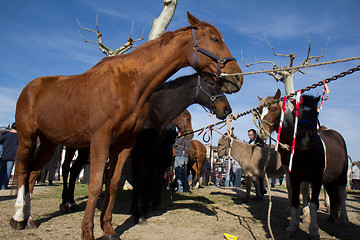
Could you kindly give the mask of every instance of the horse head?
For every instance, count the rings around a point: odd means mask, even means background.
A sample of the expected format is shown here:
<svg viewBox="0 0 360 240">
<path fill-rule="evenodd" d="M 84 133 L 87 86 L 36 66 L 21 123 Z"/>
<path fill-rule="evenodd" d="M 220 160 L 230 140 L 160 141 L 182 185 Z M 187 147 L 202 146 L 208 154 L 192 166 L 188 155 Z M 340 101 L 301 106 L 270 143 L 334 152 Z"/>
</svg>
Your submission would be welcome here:
<svg viewBox="0 0 360 240">
<path fill-rule="evenodd" d="M 226 45 L 220 32 L 217 28 L 206 22 L 202 22 L 188 12 L 187 13 L 188 20 L 191 26 L 191 32 L 192 36 L 188 49 L 188 61 L 193 68 L 199 72 L 206 72 L 210 74 L 215 82 L 217 82 L 221 88 L 226 93 L 233 93 L 239 91 L 243 83 L 243 76 L 235 75 L 221 76 L 222 73 L 228 74 L 241 73 L 241 70 L 235 59 L 232 56 Z"/>
<path fill-rule="evenodd" d="M 184 110 L 180 115 L 176 117 L 173 121 L 176 126 L 181 134 L 185 134 L 189 133 L 193 131 L 191 120 L 191 115 L 189 111 L 188 110 Z M 186 135 L 187 140 L 188 139 L 192 139 L 194 137 L 194 133 L 193 133 Z"/>
<path fill-rule="evenodd" d="M 296 148 L 305 151 L 311 149 L 313 145 L 313 141 L 311 141 L 312 138 L 317 136 L 318 111 L 317 106 L 320 99 L 320 96 L 317 97 L 308 95 L 302 95 L 302 102 L 299 106 L 299 120 L 297 128 Z"/>
<path fill-rule="evenodd" d="M 221 158 L 228 156 L 230 152 L 231 144 L 231 138 L 237 139 L 236 138 L 233 133 L 234 128 L 232 128 L 230 132 L 231 133 L 226 133 L 223 135 L 221 137 L 218 142 L 218 147 L 217 149 L 218 157 Z"/>
<path fill-rule="evenodd" d="M 281 95 L 281 91 L 278 89 L 274 96 L 270 96 L 263 98 L 258 97 L 260 101 L 259 106 L 262 106 L 270 103 L 271 102 L 276 101 L 273 103 L 269 105 L 271 106 L 264 107 L 260 109 L 261 118 L 263 125 L 263 129 L 261 128 L 259 132 L 259 136 L 264 140 L 268 138 L 270 134 L 278 128 L 281 112 L 281 103 L 278 101 Z"/>
<path fill-rule="evenodd" d="M 232 111 L 231 107 L 225 95 L 222 90 L 217 84 L 213 82 L 210 76 L 202 74 L 202 76 L 198 75 L 198 84 L 196 90 L 195 98 L 196 102 L 209 109 L 211 113 L 215 113 L 218 119 L 225 119 L 227 115 L 231 113 Z"/>
</svg>

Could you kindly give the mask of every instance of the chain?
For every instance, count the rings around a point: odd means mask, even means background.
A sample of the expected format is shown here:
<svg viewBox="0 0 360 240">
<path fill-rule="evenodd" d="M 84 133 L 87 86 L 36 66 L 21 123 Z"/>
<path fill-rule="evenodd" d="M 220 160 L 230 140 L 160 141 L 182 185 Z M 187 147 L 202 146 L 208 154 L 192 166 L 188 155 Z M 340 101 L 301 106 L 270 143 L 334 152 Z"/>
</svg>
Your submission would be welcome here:
<svg viewBox="0 0 360 240">
<path fill-rule="evenodd" d="M 356 66 L 358 67 L 352 68 L 342 73 L 333 76 L 317 83 L 315 83 L 302 89 L 300 89 L 301 93 L 308 91 L 309 91 L 323 85 L 325 83 L 329 83 L 338 79 L 346 76 L 358 71 L 360 71 L 360 65 Z M 283 101 L 284 97 L 281 97 L 281 98 L 274 100 L 244 112 L 236 114 L 231 114 L 231 118 L 232 120 L 236 120 L 241 117 L 245 116 L 253 112 L 256 112 L 261 110 L 262 108 L 271 106 L 272 105 L 281 101 Z M 213 127 L 226 122 L 226 119 L 221 121 L 213 124 L 197 130 L 184 134 L 180 136 L 185 136 L 194 133 L 198 132 L 210 127 Z M 296 93 L 291 93 L 287 96 L 290 98 L 296 95 Z"/>
</svg>

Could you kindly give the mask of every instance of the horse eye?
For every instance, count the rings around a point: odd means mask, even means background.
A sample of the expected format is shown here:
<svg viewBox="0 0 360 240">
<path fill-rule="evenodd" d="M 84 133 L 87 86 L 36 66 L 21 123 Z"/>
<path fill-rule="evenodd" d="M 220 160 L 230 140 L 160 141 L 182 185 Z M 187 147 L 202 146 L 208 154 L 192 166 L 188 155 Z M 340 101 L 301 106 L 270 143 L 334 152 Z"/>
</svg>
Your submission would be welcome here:
<svg viewBox="0 0 360 240">
<path fill-rule="evenodd" d="M 211 37 L 211 40 L 217 43 L 220 43 L 220 39 L 217 37 Z"/>
</svg>

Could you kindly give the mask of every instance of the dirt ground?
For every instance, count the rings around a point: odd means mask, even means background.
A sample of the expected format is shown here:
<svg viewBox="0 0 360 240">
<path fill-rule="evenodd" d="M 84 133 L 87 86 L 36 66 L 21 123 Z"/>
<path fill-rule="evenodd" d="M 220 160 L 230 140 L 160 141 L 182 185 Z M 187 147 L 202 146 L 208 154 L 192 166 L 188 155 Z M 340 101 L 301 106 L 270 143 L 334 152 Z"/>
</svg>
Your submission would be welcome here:
<svg viewBox="0 0 360 240">
<path fill-rule="evenodd" d="M 243 188 L 223 188 L 212 186 L 195 190 L 191 193 L 178 194 L 164 191 L 162 209 L 151 212 L 146 225 L 133 225 L 133 218 L 128 214 L 131 191 L 119 191 L 117 202 L 113 214 L 113 225 L 121 239 L 126 240 L 142 239 L 147 240 L 171 239 L 175 240 L 179 239 L 196 240 L 200 239 L 215 240 L 224 239 L 224 233 L 234 235 L 242 239 L 271 239 L 267 225 L 268 201 L 269 197 L 268 193 L 262 201 L 251 200 L 248 204 L 241 203 L 245 193 Z M 81 239 L 81 224 L 84 213 L 83 211 L 66 214 L 62 214 L 59 210 L 62 186 L 57 185 L 53 186 L 36 186 L 32 202 L 32 214 L 39 228 L 19 231 L 11 229 L 8 223 L 14 211 L 15 196 L 10 195 L 10 190 L 0 190 L 0 239 L 25 239 L 29 240 L 42 239 Z M 320 239 L 359 239 L 360 233 L 360 192 L 348 192 L 347 208 L 350 222 L 346 225 L 327 222 L 327 216 L 323 203 L 323 196 L 322 194 L 318 218 Z M 275 239 L 289 239 L 285 229 L 289 223 L 289 218 L 286 209 L 287 205 L 286 188 L 272 188 L 271 193 L 272 197 L 271 228 Z M 87 185 L 77 184 L 76 189 L 76 200 L 82 210 L 85 209 L 87 197 Z M 101 196 L 95 215 L 95 237 L 101 237 L 102 232 L 99 226 L 100 206 L 102 198 Z M 308 224 L 301 223 L 301 229 L 293 239 L 308 239 Z"/>
</svg>

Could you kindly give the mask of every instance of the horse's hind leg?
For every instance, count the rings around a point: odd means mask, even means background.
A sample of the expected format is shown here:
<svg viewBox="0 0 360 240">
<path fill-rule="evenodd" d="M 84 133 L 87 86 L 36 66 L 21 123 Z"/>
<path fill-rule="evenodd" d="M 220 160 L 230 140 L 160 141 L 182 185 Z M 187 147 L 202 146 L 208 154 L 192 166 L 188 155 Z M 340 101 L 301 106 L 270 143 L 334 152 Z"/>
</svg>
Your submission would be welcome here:
<svg viewBox="0 0 360 240">
<path fill-rule="evenodd" d="M 18 185 L 18 189 L 17 187 L 18 192 L 17 197 L 15 204 L 15 213 L 11 219 L 10 222 L 11 227 L 18 230 L 24 229 L 28 225 L 28 221 L 31 216 L 30 213 L 30 196 L 29 189 L 28 180 L 29 163 L 35 148 L 35 141 L 31 141 L 31 138 L 26 139 L 20 134 L 18 135 L 19 143 L 17 150 L 17 153 L 15 171 L 15 176 L 17 177 Z"/>
<path fill-rule="evenodd" d="M 41 172 L 41 168 L 48 162 L 49 162 L 57 146 L 44 137 L 41 137 L 41 144 L 39 150 L 35 159 L 31 159 L 35 146 L 35 141 L 31 141 L 25 140 L 20 137 L 17 155 L 17 160 L 16 173 L 18 177 L 18 194 L 17 199 L 15 204 L 15 208 L 16 212 L 10 222 L 10 225 L 15 229 L 31 228 L 35 228 L 36 224 L 31 216 L 30 211 L 31 194 L 32 194 L 36 179 L 38 178 Z"/>
<path fill-rule="evenodd" d="M 343 223 L 347 223 L 348 221 L 348 217 L 346 207 L 346 199 L 347 197 L 346 186 L 339 186 L 339 190 L 341 205 L 340 218 L 340 222 Z"/>
<path fill-rule="evenodd" d="M 300 190 L 303 198 L 303 203 L 302 207 L 303 213 L 303 217 L 302 219 L 303 223 L 310 223 L 310 218 L 309 199 L 309 183 L 307 182 L 301 182 L 300 186 Z"/>
</svg>

